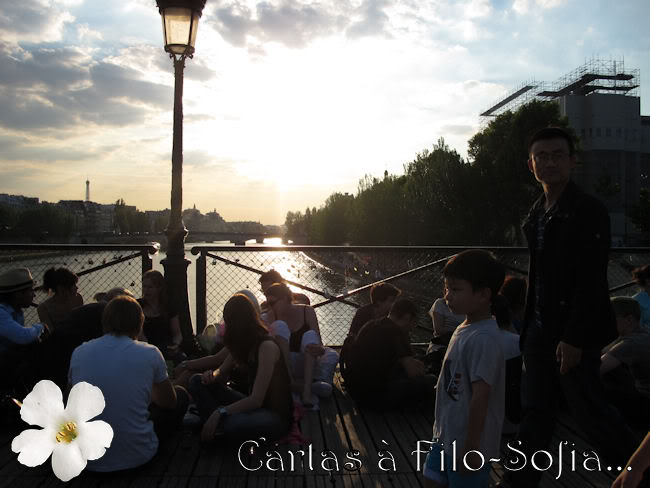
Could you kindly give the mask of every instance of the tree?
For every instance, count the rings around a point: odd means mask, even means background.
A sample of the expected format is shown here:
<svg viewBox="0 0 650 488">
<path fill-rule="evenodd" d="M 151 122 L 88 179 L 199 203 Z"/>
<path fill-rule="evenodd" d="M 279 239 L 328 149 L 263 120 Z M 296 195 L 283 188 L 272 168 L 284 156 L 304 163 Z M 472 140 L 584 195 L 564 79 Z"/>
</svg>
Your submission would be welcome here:
<svg viewBox="0 0 650 488">
<path fill-rule="evenodd" d="M 650 188 L 643 188 L 640 190 L 639 203 L 630 208 L 629 215 L 630 220 L 638 227 L 641 232 L 650 233 Z"/>
<path fill-rule="evenodd" d="M 509 245 L 521 244 L 520 225 L 530 206 L 540 191 L 539 186 L 527 168 L 528 150 L 527 145 L 529 137 L 538 130 L 551 125 L 564 128 L 577 140 L 573 131 L 568 125 L 568 118 L 560 116 L 559 106 L 553 102 L 532 101 L 520 107 L 514 112 L 508 111 L 498 116 L 469 140 L 468 154 L 470 163 L 479 173 L 482 205 L 476 209 L 482 212 L 482 220 L 491 224 L 482 228 L 481 243 Z"/>
</svg>

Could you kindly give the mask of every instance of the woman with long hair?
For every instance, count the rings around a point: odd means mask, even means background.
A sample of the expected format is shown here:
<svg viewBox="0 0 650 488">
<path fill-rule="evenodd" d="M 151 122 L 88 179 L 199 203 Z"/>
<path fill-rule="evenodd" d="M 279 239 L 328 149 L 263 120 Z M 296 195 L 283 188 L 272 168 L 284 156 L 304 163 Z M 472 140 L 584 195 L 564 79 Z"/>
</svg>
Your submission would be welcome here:
<svg viewBox="0 0 650 488">
<path fill-rule="evenodd" d="M 217 370 L 209 370 L 191 377 L 189 389 L 204 423 L 201 435 L 202 440 L 209 441 L 221 432 L 233 440 L 257 439 L 261 436 L 270 441 L 284 437 L 288 433 L 293 417 L 292 401 L 289 376 L 280 348 L 274 338 L 270 336 L 249 298 L 242 294 L 236 294 L 224 305 L 223 316 L 225 325 L 224 344 L 230 354 Z M 249 375 L 249 391 L 247 395 L 232 389 L 226 385 L 230 372 L 235 364 L 248 366 Z"/>
<path fill-rule="evenodd" d="M 56 268 L 52 267 L 44 273 L 43 282 L 43 288 L 50 296 L 38 306 L 37 311 L 40 321 L 46 325 L 51 332 L 58 327 L 69 315 L 73 309 L 83 305 L 83 299 L 78 292 L 78 276 L 70 270 L 64 267 Z"/>
<path fill-rule="evenodd" d="M 180 348 L 182 341 L 182 337 L 178 315 L 168 296 L 164 276 L 159 271 L 150 270 L 143 274 L 142 283 L 143 296 L 138 301 L 142 307 L 145 317 L 143 329 L 143 338 L 149 343 L 156 346 L 162 353 L 166 360 L 180 361 L 185 358 Z"/>
<path fill-rule="evenodd" d="M 312 408 L 317 402 L 317 397 L 325 397 L 331 395 L 332 389 L 331 383 L 338 359 L 338 354 L 330 348 L 326 348 L 322 345 L 318 320 L 314 309 L 310 306 L 294 303 L 293 294 L 287 285 L 283 283 L 274 283 L 265 292 L 268 309 L 265 316 L 272 334 L 277 337 L 290 372 L 294 389 L 300 392 L 303 405 L 308 408 Z"/>
</svg>

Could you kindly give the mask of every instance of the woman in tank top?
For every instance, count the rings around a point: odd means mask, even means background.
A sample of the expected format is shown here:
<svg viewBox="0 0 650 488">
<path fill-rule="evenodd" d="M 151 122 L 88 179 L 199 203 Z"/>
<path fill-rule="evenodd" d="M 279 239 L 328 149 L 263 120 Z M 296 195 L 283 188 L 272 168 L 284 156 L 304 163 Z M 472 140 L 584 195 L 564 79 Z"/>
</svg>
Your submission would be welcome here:
<svg viewBox="0 0 650 488">
<path fill-rule="evenodd" d="M 294 303 L 292 293 L 286 284 L 276 283 L 269 287 L 265 293 L 268 306 L 266 317 L 272 334 L 279 339 L 279 343 L 291 374 L 294 388 L 301 392 L 302 403 L 308 408 L 313 405 L 312 392 L 312 385 L 314 378 L 314 370 L 317 358 L 325 353 L 325 348 L 322 346 L 318 321 L 314 309 L 310 306 Z"/>
<path fill-rule="evenodd" d="M 204 423 L 201 436 L 204 441 L 212 440 L 217 435 L 222 433 L 232 440 L 239 441 L 263 437 L 269 441 L 276 440 L 287 435 L 293 418 L 293 407 L 291 395 L 289 374 L 279 346 L 274 338 L 268 335 L 268 330 L 261 320 L 251 301 L 243 294 L 236 294 L 224 305 L 223 318 L 225 323 L 224 344 L 230 354 L 217 370 L 209 370 L 191 377 L 189 389 Z M 236 364 L 247 365 L 250 375 L 248 396 L 226 386 L 231 369 Z"/>
</svg>

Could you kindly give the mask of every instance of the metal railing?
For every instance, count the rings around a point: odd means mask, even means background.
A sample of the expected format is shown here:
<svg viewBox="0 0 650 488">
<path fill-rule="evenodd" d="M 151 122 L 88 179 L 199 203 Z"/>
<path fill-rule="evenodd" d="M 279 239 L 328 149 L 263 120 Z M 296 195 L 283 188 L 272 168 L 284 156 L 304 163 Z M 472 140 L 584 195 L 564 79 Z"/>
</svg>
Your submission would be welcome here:
<svg viewBox="0 0 650 488">
<path fill-rule="evenodd" d="M 130 289 L 136 297 L 141 296 L 141 282 L 142 274 L 152 268 L 152 256 L 158 252 L 160 247 L 156 242 L 145 245 L 76 245 L 0 244 L 0 273 L 14 267 L 28 267 L 36 283 L 36 303 L 44 301 L 48 296 L 42 288 L 44 272 L 51 267 L 66 267 L 79 276 L 78 291 L 84 299 L 84 303 L 92 302 L 96 293 L 103 292 L 118 286 Z M 35 307 L 31 307 L 24 311 L 26 324 L 39 322 Z"/>
<path fill-rule="evenodd" d="M 273 269 L 279 271 L 294 291 L 299 291 L 307 295 L 316 311 L 325 344 L 341 345 L 357 308 L 369 302 L 369 289 L 375 282 L 388 281 L 401 289 L 403 296 L 414 301 L 420 310 L 414 342 L 427 342 L 431 336 L 431 321 L 427 313 L 432 304 L 443 292 L 441 270 L 448 258 L 469 247 L 392 247 L 288 246 L 278 247 L 256 246 L 194 246 L 190 252 L 196 256 L 195 283 L 188 284 L 196 306 L 195 326 L 198 334 L 209 324 L 220 321 L 223 307 L 230 295 L 242 289 L 250 289 L 261 302 L 264 298 L 258 283 L 260 273 Z M 152 256 L 158 252 L 159 246 L 153 243 L 146 245 L 18 245 L 0 244 L 0 273 L 17 266 L 25 266 L 30 269 L 38 285 L 42 284 L 43 274 L 50 267 L 65 266 L 80 276 L 78 287 L 85 303 L 92 302 L 95 294 L 117 286 L 127 287 L 137 296 L 141 296 L 141 274 L 152 268 Z M 650 263 L 650 248 L 614 248 L 610 255 L 609 273 L 610 293 L 618 295 L 632 295 L 637 290 L 631 278 L 631 269 Z M 527 248 L 488 248 L 507 266 L 510 274 L 525 276 L 528 265 Z M 35 308 L 25 310 L 27 324 L 38 321 Z M 35 300 L 41 303 L 47 296 L 40 291 Z"/>
<path fill-rule="evenodd" d="M 413 338 L 414 342 L 425 342 L 431 338 L 431 320 L 427 313 L 434 301 L 444 293 L 441 270 L 449 257 L 470 247 L 388 247 L 366 246 L 362 247 L 320 246 L 247 247 L 243 246 L 196 246 L 191 249 L 192 254 L 198 255 L 196 273 L 196 328 L 199 333 L 206 325 L 220 320 L 222 307 L 231 295 L 241 289 L 252 290 L 261 302 L 264 298 L 258 284 L 260 274 L 271 269 L 278 270 L 293 290 L 307 295 L 316 310 L 324 343 L 331 345 L 342 345 L 356 308 L 369 302 L 369 290 L 373 283 L 384 281 L 390 282 L 402 290 L 402 296 L 414 300 L 420 311 L 417 328 Z M 610 254 L 609 277 L 612 292 L 621 295 L 632 295 L 635 289 L 630 270 L 650 262 L 650 248 L 615 248 Z M 506 265 L 509 274 L 525 277 L 528 267 L 528 249 L 523 247 L 481 247 L 491 251 Z"/>
</svg>

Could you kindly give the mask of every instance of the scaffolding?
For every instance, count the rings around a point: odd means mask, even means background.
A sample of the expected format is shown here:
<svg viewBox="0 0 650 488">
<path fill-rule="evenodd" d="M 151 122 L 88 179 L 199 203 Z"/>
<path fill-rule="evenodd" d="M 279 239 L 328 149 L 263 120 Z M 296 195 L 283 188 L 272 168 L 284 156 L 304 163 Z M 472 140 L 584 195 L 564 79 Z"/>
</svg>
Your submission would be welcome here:
<svg viewBox="0 0 650 488">
<path fill-rule="evenodd" d="M 551 101 L 567 95 L 580 95 L 585 96 L 595 93 L 605 93 L 632 96 L 638 96 L 638 88 L 640 84 L 640 71 L 637 69 L 625 71 L 624 60 L 608 60 L 593 58 L 577 68 L 552 83 L 545 82 L 529 81 L 522 83 L 503 96 L 480 114 L 483 123 L 490 117 L 494 117 L 509 110 L 513 111 L 522 105 L 533 100 Z"/>
</svg>

